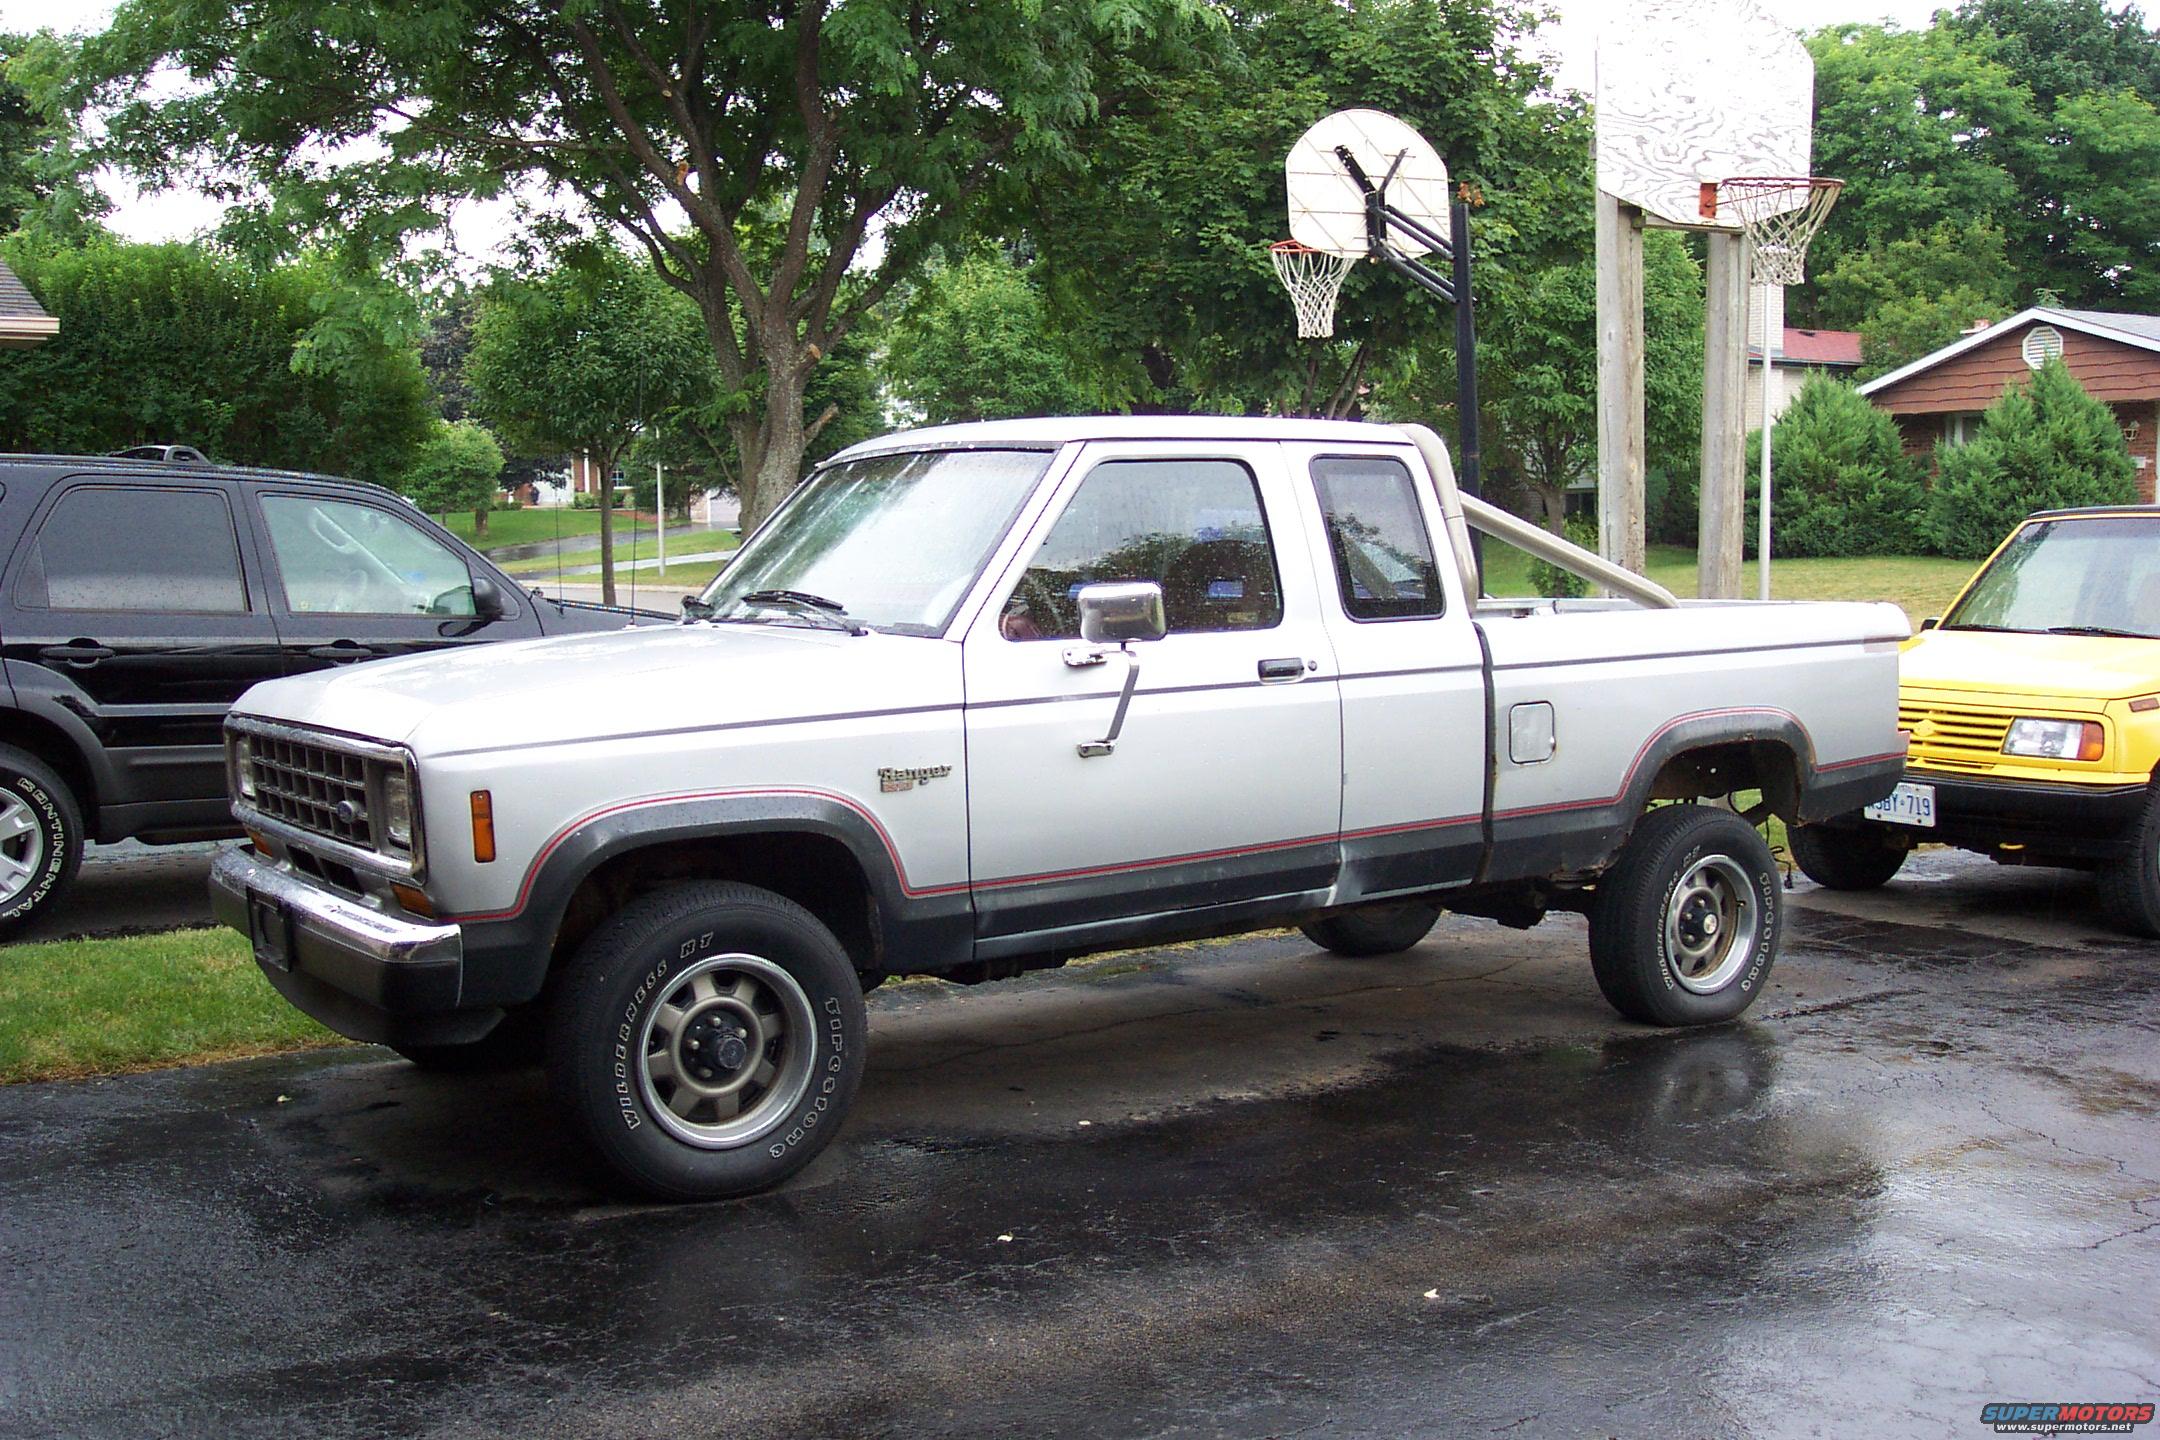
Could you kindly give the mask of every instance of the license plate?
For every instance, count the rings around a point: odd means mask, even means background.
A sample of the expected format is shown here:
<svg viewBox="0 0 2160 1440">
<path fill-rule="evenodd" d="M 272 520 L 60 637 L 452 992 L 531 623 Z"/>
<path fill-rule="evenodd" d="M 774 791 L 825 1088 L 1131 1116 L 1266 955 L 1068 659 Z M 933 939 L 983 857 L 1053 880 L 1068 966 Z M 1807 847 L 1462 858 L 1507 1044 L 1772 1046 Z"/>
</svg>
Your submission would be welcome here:
<svg viewBox="0 0 2160 1440">
<path fill-rule="evenodd" d="M 255 957 L 262 965 L 288 972 L 292 967 L 292 928 L 289 914 L 274 900 L 252 893 L 248 897 L 249 931 Z"/>
<path fill-rule="evenodd" d="M 1931 784 L 1899 783 L 1889 796 L 1865 807 L 1862 813 L 1867 819 L 1910 826 L 1931 828 L 1936 825 L 1935 787 Z"/>
</svg>

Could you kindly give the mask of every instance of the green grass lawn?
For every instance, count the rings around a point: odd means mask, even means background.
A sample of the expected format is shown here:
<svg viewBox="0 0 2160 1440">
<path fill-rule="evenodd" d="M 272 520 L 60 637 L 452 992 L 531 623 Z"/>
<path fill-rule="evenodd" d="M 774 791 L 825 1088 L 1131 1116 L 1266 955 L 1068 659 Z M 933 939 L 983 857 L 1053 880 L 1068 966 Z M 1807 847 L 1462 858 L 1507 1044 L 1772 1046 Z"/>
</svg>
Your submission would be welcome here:
<svg viewBox="0 0 2160 1440">
<path fill-rule="evenodd" d="M 175 931 L 147 936 L 35 943 L 0 948 L 0 1083 L 78 1077 L 346 1043 L 286 1003 L 258 972 L 245 937 L 223 928 Z"/>
<path fill-rule="evenodd" d="M 486 536 L 475 537 L 472 512 L 454 512 L 433 517 L 456 535 L 484 552 L 505 546 L 543 542 L 563 538 L 597 535 L 599 527 L 599 513 L 595 510 L 564 509 L 530 508 L 494 511 L 489 514 Z M 616 516 L 618 528 L 624 526 L 627 518 L 619 511 Z M 640 524 L 650 527 L 649 517 Z"/>
<path fill-rule="evenodd" d="M 681 556 L 733 550 L 740 543 L 730 531 L 712 529 L 670 530 L 668 548 L 671 555 Z M 619 523 L 615 532 L 615 554 L 618 565 L 633 559 L 658 559 L 658 541 L 649 523 L 640 522 L 635 546 L 631 544 L 629 526 Z M 553 577 L 557 566 L 556 556 L 542 556 L 504 563 L 505 573 L 519 577 Z M 581 568 L 598 564 L 597 549 L 563 557 L 563 566 Z M 670 566 L 670 573 L 689 574 L 695 568 L 710 576 L 718 567 L 719 562 L 704 561 L 695 566 Z"/>
<path fill-rule="evenodd" d="M 1882 557 L 1780 560 L 1773 553 L 1772 576 L 1773 598 L 1784 600 L 1853 600 L 1886 601 L 1900 605 L 1915 625 L 1926 616 L 1940 616 L 1976 568 L 1972 561 L 1934 557 Z M 1519 550 L 1488 538 L 1485 549 L 1488 592 L 1517 597 L 1534 593 L 1529 581 L 1530 558 Z M 1694 551 L 1679 546 L 1651 546 L 1648 554 L 1647 576 L 1684 598 L 1697 594 L 1697 559 Z M 1742 595 L 1751 598 L 1756 594 L 1758 567 L 1751 561 L 1743 569 Z"/>
</svg>

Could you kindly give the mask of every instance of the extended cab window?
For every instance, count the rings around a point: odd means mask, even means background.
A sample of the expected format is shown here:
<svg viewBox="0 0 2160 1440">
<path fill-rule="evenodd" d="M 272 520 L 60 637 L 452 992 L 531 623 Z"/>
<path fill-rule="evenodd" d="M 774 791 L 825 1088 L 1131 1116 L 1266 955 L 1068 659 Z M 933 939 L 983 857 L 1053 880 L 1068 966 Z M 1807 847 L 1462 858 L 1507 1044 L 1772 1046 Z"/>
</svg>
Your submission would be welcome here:
<svg viewBox="0 0 2160 1440">
<path fill-rule="evenodd" d="M 97 486 L 71 489 L 48 514 L 26 556 L 14 597 L 24 607 L 74 610 L 206 613 L 245 613 L 249 608 L 232 516 L 225 496 L 213 491 Z"/>
<path fill-rule="evenodd" d="M 1444 609 L 1444 599 L 1431 542 L 1410 471 L 1398 461 L 1380 457 L 1317 459 L 1312 468 L 1343 608 L 1354 621 L 1438 616 Z"/>
<path fill-rule="evenodd" d="M 1001 616 L 1001 632 L 1009 639 L 1071 639 L 1079 635 L 1077 596 L 1083 586 L 1097 582 L 1154 581 L 1162 587 L 1170 633 L 1235 631 L 1272 628 L 1283 618 L 1278 573 L 1254 478 L 1245 465 L 1225 459 L 1107 461 L 1091 471 L 1045 540 Z"/>
<path fill-rule="evenodd" d="M 288 609 L 294 614 L 340 614 L 470 616 L 476 613 L 470 572 L 464 559 L 408 520 L 371 505 L 300 495 L 265 495 L 261 501 Z"/>
</svg>

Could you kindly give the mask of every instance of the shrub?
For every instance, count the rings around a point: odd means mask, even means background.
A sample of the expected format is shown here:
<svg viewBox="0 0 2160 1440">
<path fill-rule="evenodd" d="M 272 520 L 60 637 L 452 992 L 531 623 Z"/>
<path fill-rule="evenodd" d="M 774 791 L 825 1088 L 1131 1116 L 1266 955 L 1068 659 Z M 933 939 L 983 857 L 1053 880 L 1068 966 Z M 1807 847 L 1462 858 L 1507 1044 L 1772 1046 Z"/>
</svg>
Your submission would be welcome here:
<svg viewBox="0 0 2160 1440">
<path fill-rule="evenodd" d="M 1842 381 L 1815 375 L 1775 423 L 1772 454 L 1773 554 L 1794 557 L 1833 557 L 1916 553 L 1923 544 L 1921 525 L 1927 494 L 1917 466 L 1904 454 L 1895 421 Z M 1759 521 L 1760 431 L 1750 434 L 1748 472 L 1751 494 L 1745 533 L 1750 554 L 1754 553 Z"/>
<path fill-rule="evenodd" d="M 1558 599 L 1579 598 L 1588 594 L 1591 588 L 1588 581 L 1545 560 L 1537 559 L 1532 562 L 1529 573 L 1530 584 L 1539 595 Z M 1561 534 L 1569 541 L 1585 549 L 1595 552 L 1599 543 L 1599 533 L 1595 516 L 1585 513 L 1569 518 L 1564 524 Z"/>
<path fill-rule="evenodd" d="M 1964 558 L 1985 558 L 2016 523 L 2035 510 L 2133 502 L 2137 497 L 2135 472 L 2123 434 L 2110 407 L 2086 394 L 2059 358 L 2050 360 L 2026 386 L 2012 387 L 1984 413 L 1974 438 L 1964 446 L 1938 445 L 1936 452 L 1937 473 L 1923 524 L 1928 539 L 1942 554 Z"/>
</svg>

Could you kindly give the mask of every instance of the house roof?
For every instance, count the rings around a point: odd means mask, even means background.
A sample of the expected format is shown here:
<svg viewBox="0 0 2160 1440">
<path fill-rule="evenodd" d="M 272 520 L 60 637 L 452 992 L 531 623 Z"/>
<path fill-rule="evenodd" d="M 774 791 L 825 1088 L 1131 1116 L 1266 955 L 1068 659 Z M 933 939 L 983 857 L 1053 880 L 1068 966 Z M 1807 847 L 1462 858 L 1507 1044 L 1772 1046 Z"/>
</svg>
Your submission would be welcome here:
<svg viewBox="0 0 2160 1440">
<path fill-rule="evenodd" d="M 1790 363 L 1856 367 L 1862 362 L 1860 333 L 1851 331 L 1821 330 L 1788 327 L 1783 330 L 1783 359 Z"/>
<path fill-rule="evenodd" d="M 0 348 L 34 345 L 58 332 L 58 322 L 43 309 L 15 275 L 4 263 L 0 263 Z"/>
<path fill-rule="evenodd" d="M 2105 340 L 2160 354 L 2160 315 L 2134 314 L 2033 306 L 1993 325 L 1972 332 L 1923 357 L 1860 386 L 1860 394 L 1872 395 L 2024 325 L 2043 322 Z"/>
</svg>

